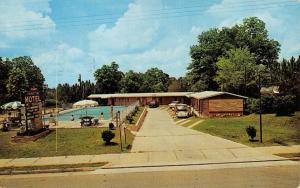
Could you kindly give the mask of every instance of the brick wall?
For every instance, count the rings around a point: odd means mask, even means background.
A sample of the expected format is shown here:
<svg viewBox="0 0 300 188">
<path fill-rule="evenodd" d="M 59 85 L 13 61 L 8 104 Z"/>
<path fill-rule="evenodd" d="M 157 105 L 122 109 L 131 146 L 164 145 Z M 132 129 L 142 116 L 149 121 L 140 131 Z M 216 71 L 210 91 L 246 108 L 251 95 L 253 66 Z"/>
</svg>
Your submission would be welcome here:
<svg viewBox="0 0 300 188">
<path fill-rule="evenodd" d="M 210 99 L 209 102 L 209 112 L 243 112 L 243 99 Z"/>
</svg>

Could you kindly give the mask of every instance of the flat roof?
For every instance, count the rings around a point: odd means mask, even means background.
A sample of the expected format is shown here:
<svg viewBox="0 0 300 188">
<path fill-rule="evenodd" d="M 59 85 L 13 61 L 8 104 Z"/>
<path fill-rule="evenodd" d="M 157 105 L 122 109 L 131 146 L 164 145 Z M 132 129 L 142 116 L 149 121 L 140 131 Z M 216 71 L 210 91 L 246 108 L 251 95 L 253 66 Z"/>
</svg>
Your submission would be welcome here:
<svg viewBox="0 0 300 188">
<path fill-rule="evenodd" d="M 94 99 L 99 98 L 103 99 L 114 98 L 120 98 L 129 97 L 127 98 L 134 97 L 177 97 L 181 96 L 190 97 L 198 99 L 203 99 L 217 96 L 225 94 L 237 97 L 246 99 L 247 97 L 231 93 L 227 92 L 213 91 L 205 91 L 201 92 L 168 92 L 148 93 L 126 93 L 106 94 L 92 94 L 87 98 Z"/>
<path fill-rule="evenodd" d="M 204 99 L 213 97 L 225 94 L 237 97 L 246 99 L 247 97 L 231 93 L 227 92 L 213 91 L 205 91 L 201 92 L 196 92 L 189 95 L 191 97 L 198 99 Z"/>
<path fill-rule="evenodd" d="M 115 98 L 132 97 L 163 97 L 182 96 L 186 96 L 194 92 L 160 92 L 158 93 L 126 93 L 108 94 L 91 94 L 91 95 L 87 97 L 91 99 L 96 98 L 106 99 L 109 98 Z"/>
</svg>

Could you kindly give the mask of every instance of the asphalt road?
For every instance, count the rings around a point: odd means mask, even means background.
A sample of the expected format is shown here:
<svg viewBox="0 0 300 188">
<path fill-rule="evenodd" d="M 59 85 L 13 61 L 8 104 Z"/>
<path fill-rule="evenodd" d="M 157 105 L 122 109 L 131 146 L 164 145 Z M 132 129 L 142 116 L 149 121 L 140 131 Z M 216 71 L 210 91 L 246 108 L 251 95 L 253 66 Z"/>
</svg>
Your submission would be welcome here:
<svg viewBox="0 0 300 188">
<path fill-rule="evenodd" d="M 300 170 L 299 165 L 289 165 L 287 166 L 267 166 L 240 168 L 205 169 L 194 169 L 196 168 L 162 171 L 146 171 L 148 170 L 137 172 L 116 172 L 93 174 L 91 174 L 96 172 L 82 173 L 42 174 L 32 175 L 0 176 L 0 188 L 6 187 L 11 188 L 15 187 L 19 188 L 24 187 L 36 187 L 40 188 L 45 187 L 71 187 L 69 188 L 86 187 L 90 188 L 97 187 L 103 187 L 107 188 L 118 187 L 138 188 L 157 187 L 208 187 L 212 188 L 216 187 L 229 188 L 245 188 L 249 187 L 276 188 L 296 188 L 299 186 L 300 178 Z"/>
</svg>

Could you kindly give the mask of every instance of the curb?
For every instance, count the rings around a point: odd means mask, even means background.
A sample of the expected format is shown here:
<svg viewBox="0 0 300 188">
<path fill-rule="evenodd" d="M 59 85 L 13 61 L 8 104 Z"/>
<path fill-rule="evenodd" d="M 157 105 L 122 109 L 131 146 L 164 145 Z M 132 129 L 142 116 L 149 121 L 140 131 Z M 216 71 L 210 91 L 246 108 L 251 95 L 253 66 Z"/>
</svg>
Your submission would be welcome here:
<svg viewBox="0 0 300 188">
<path fill-rule="evenodd" d="M 238 164 L 251 163 L 255 163 L 272 162 L 291 161 L 296 161 L 296 162 L 300 161 L 300 159 L 298 158 L 286 158 L 284 159 L 278 159 L 264 160 L 260 160 L 238 161 L 220 162 L 215 162 L 199 163 L 195 163 L 177 164 L 163 164 L 149 165 L 131 166 L 104 166 L 100 169 L 124 169 L 143 168 L 148 168 L 165 167 L 172 167 L 191 166 L 199 166 L 210 165 L 214 165 L 233 164 Z"/>
<path fill-rule="evenodd" d="M 13 175 L 28 174 L 32 174 L 49 173 L 57 173 L 74 172 L 81 172 L 92 171 L 100 167 L 84 167 L 82 168 L 60 168 L 54 169 L 36 170 L 11 170 L 13 169 L 8 170 L 0 171 L 0 175 Z"/>
</svg>

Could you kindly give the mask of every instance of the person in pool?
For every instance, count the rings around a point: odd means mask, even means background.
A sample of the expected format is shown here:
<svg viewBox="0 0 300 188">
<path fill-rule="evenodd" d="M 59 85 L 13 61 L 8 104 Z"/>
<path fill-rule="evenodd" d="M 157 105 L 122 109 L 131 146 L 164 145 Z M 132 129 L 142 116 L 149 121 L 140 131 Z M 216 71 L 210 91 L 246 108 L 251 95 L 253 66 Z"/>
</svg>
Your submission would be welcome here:
<svg viewBox="0 0 300 188">
<path fill-rule="evenodd" d="M 72 115 L 70 120 L 72 121 L 76 120 L 74 118 L 74 115 Z"/>
<path fill-rule="evenodd" d="M 104 115 L 102 111 L 99 116 L 99 120 L 102 121 L 100 120 L 104 120 Z"/>
</svg>

